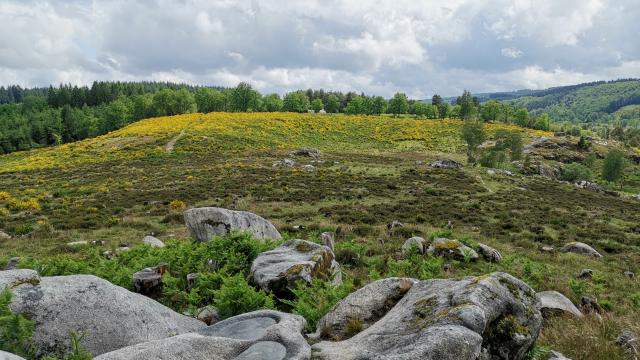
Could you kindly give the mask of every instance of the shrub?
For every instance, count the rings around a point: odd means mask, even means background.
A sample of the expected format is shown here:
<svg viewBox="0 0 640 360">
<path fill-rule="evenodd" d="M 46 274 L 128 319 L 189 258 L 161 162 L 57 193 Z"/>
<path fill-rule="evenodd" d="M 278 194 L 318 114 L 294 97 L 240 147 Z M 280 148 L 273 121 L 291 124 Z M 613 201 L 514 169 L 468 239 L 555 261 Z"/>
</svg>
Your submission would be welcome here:
<svg viewBox="0 0 640 360">
<path fill-rule="evenodd" d="M 326 313 L 334 307 L 336 303 L 346 297 L 353 289 L 353 283 L 347 278 L 340 286 L 334 286 L 329 283 L 316 279 L 309 285 L 300 281 L 297 287 L 292 290 L 295 296 L 294 300 L 281 300 L 286 304 L 292 307 L 292 312 L 302 316 L 307 320 L 307 331 L 313 331 L 316 329 L 317 323 Z"/>
<path fill-rule="evenodd" d="M 186 203 L 180 200 L 174 200 L 169 203 L 169 207 L 173 210 L 181 210 L 186 208 Z"/>
<path fill-rule="evenodd" d="M 272 295 L 268 295 L 262 290 L 257 291 L 249 285 L 243 275 L 234 275 L 223 280 L 222 285 L 219 290 L 214 291 L 215 304 L 222 319 L 244 313 L 262 309 L 274 309 L 274 303 Z"/>
<path fill-rule="evenodd" d="M 565 181 L 572 182 L 582 180 L 590 181 L 593 177 L 593 173 L 590 168 L 584 165 L 577 163 L 572 163 L 563 167 L 560 178 Z"/>
<path fill-rule="evenodd" d="M 440 273 L 442 269 L 444 261 L 441 257 L 426 256 L 416 253 L 410 253 L 405 259 L 399 260 L 389 259 L 387 263 L 387 271 L 385 275 L 387 277 L 410 277 L 417 278 L 421 280 L 429 279 L 437 277 Z"/>
<path fill-rule="evenodd" d="M 639 291 L 637 292 L 636 292 L 630 296 L 631 301 L 634 307 L 640 309 L 640 291 Z"/>
<path fill-rule="evenodd" d="M 7 288 L 0 293 L 0 349 L 24 357 L 28 357 L 32 354 L 31 347 L 32 349 L 31 339 L 34 329 L 35 323 L 26 319 L 21 314 L 13 314 L 9 306 L 12 298 L 12 294 Z"/>
</svg>

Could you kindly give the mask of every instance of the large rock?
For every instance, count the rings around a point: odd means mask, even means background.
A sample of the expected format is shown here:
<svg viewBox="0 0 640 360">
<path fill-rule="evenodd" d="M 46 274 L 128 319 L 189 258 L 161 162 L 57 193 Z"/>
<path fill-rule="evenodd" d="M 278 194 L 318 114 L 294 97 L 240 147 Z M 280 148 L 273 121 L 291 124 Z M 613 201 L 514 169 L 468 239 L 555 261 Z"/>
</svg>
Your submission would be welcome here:
<svg viewBox="0 0 640 360">
<path fill-rule="evenodd" d="M 338 282 L 341 281 L 340 265 L 334 260 L 334 254 L 328 247 L 305 240 L 296 239 L 288 241 L 275 249 L 262 253 L 256 257 L 251 266 L 251 279 L 258 286 L 268 292 L 273 292 L 276 296 L 285 297 L 290 296 L 290 291 L 298 281 L 311 283 L 314 278 L 321 278 Z"/>
<path fill-rule="evenodd" d="M 229 359 L 242 360 L 308 360 L 310 356 L 310 349 L 301 332 L 305 325 L 305 320 L 300 316 L 273 311 L 266 311 L 253 312 L 230 318 L 194 333 L 180 335 L 171 338 L 144 343 L 125 348 L 99 356 L 94 360 L 127 360 L 150 359 L 175 360 L 225 360 Z"/>
<path fill-rule="evenodd" d="M 498 263 L 502 261 L 502 257 L 501 253 L 497 250 L 487 245 L 480 243 L 478 245 L 478 252 L 488 261 Z"/>
<path fill-rule="evenodd" d="M 495 273 L 481 277 L 469 277 L 458 281 L 450 280 L 436 280 L 416 281 L 408 292 L 385 314 L 377 321 L 347 340 L 335 335 L 338 341 L 323 341 L 312 345 L 313 359 L 349 360 L 362 359 L 391 360 L 427 359 L 436 360 L 476 360 L 482 352 L 484 358 L 519 360 L 524 359 L 535 341 L 542 326 L 542 317 L 536 306 L 537 299 L 533 290 L 523 282 L 505 273 Z M 388 295 L 374 291 L 365 293 L 361 290 L 348 296 L 343 302 L 352 302 L 354 297 L 378 297 L 382 299 Z M 374 283 L 366 286 L 381 286 Z"/>
<path fill-rule="evenodd" d="M 569 252 L 600 258 L 603 256 L 600 253 L 590 246 L 584 243 L 580 242 L 572 242 L 567 244 L 560 249 L 561 252 Z"/>
<path fill-rule="evenodd" d="M 165 244 L 159 239 L 153 236 L 148 236 L 145 236 L 143 240 L 143 243 L 152 247 L 156 247 L 161 248 L 165 247 Z"/>
<path fill-rule="evenodd" d="M 28 269 L 16 269 L 12 270 L 0 271 L 0 291 L 7 289 L 11 289 L 25 284 L 34 286 L 40 284 L 40 278 L 36 271 Z"/>
<path fill-rule="evenodd" d="M 267 220 L 253 213 L 242 211 L 236 211 L 214 207 L 205 207 L 186 210 L 184 214 L 185 223 L 193 238 L 202 241 L 209 241 L 215 236 L 223 236 L 233 231 L 246 231 L 252 234 L 255 238 L 262 239 L 281 239 L 282 237 L 275 227 Z"/>
<path fill-rule="evenodd" d="M 438 256 L 455 259 L 463 261 L 467 259 L 473 261 L 477 260 L 479 256 L 476 251 L 457 240 L 453 240 L 445 238 L 435 238 L 427 250 L 427 253 Z"/>
<path fill-rule="evenodd" d="M 11 305 L 12 310 L 34 320 L 36 324 L 33 339 L 39 355 L 54 355 L 61 356 L 70 350 L 69 333 L 74 332 L 86 334 L 82 344 L 93 356 L 131 345 L 157 339 L 162 339 L 179 334 L 198 330 L 205 326 L 202 322 L 179 314 L 157 302 L 117 286 L 97 277 L 88 275 L 45 277 L 40 278 L 39 285 L 33 285 L 30 280 L 12 288 L 14 296 Z M 23 279 L 33 279 L 32 274 L 27 274 Z"/>
<path fill-rule="evenodd" d="M 316 333 L 308 336 L 313 339 L 333 340 L 337 341 L 349 338 L 358 332 L 374 324 L 401 300 L 414 284 L 415 280 L 408 278 L 387 278 L 370 284 L 358 290 L 339 302 L 332 310 L 319 320 Z"/>
<path fill-rule="evenodd" d="M 536 294 L 539 301 L 538 307 L 546 319 L 546 317 L 562 314 L 569 314 L 578 317 L 582 317 L 583 315 L 577 307 L 567 298 L 562 294 L 556 291 L 544 291 Z"/>
<path fill-rule="evenodd" d="M 462 164 L 456 161 L 448 159 L 444 159 L 440 160 L 436 160 L 432 162 L 431 162 L 429 166 L 433 168 L 448 169 L 454 169 L 462 167 Z"/>
<path fill-rule="evenodd" d="M 21 357 L 14 354 L 10 353 L 0 350 L 0 360 L 25 360 L 25 359 Z"/>
<path fill-rule="evenodd" d="M 402 246 L 402 252 L 405 256 L 409 253 L 412 248 L 416 248 L 420 254 L 425 254 L 427 249 L 427 242 L 424 238 L 416 236 L 415 236 L 406 240 Z"/>
</svg>

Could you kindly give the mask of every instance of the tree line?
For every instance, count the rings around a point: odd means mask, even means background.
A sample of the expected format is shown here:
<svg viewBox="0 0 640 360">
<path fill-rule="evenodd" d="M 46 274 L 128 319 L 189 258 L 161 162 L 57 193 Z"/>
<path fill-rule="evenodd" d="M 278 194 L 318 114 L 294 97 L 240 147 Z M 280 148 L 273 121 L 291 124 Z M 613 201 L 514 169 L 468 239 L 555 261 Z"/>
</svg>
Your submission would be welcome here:
<svg viewBox="0 0 640 360">
<path fill-rule="evenodd" d="M 549 129 L 549 116 L 530 117 L 526 109 L 492 101 L 482 104 L 466 90 L 452 105 L 438 95 L 434 95 L 430 102 L 409 99 L 405 93 L 397 93 L 390 99 L 351 92 L 340 92 L 308 89 L 290 92 L 282 97 L 276 93 L 263 95 L 246 83 L 241 83 L 233 88 L 215 88 L 163 82 L 94 82 L 90 88 L 67 85 L 45 88 L 23 89 L 18 86 L 0 87 L 0 153 L 5 153 L 70 142 L 100 135 L 120 128 L 132 122 L 149 117 L 168 116 L 196 112 L 273 112 L 277 111 L 343 113 L 355 115 L 370 115 L 391 114 L 395 116 L 410 116 L 433 119 L 478 117 L 485 121 L 498 121 L 518 124 L 522 126 L 544 129 Z"/>
</svg>

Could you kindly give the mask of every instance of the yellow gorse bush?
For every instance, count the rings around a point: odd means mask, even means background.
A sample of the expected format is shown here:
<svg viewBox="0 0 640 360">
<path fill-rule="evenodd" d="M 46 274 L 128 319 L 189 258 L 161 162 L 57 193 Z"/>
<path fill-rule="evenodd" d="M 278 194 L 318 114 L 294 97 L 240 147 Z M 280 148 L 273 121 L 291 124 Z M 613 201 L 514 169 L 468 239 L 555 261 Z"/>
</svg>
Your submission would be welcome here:
<svg viewBox="0 0 640 360">
<path fill-rule="evenodd" d="M 168 141 L 177 137 L 175 152 L 190 153 L 202 153 L 216 151 L 244 151 L 293 148 L 303 146 L 312 146 L 327 151 L 337 150 L 344 151 L 404 151 L 415 148 L 440 151 L 461 151 L 464 145 L 458 134 L 462 121 L 449 119 L 443 120 L 432 120 L 401 118 L 394 118 L 387 116 L 360 116 L 283 113 L 195 113 L 176 116 L 145 119 L 113 132 L 96 138 L 49 148 L 0 156 L 0 172 L 6 172 L 52 168 L 71 168 L 75 166 L 113 161 L 121 162 L 148 157 L 168 156 L 165 146 Z M 513 125 L 501 124 L 487 124 L 489 135 L 500 129 L 523 131 L 533 136 L 550 136 L 548 132 L 525 129 Z"/>
</svg>

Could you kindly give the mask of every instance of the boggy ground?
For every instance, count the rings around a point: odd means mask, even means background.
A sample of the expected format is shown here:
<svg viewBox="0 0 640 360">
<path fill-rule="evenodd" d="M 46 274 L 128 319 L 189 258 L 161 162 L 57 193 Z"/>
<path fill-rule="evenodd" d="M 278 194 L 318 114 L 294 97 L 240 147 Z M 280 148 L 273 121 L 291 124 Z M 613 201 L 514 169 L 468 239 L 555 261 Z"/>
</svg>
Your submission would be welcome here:
<svg viewBox="0 0 640 360">
<path fill-rule="evenodd" d="M 48 156 L 42 153 L 20 154 L 0 159 L 0 193 L 0 224 L 0 228 L 14 237 L 0 242 L 0 264 L 12 256 L 45 258 L 64 253 L 82 259 L 83 252 L 66 244 L 73 241 L 105 240 L 104 248 L 114 248 L 123 243 L 136 244 L 150 231 L 162 239 L 187 239 L 181 216 L 182 208 L 210 205 L 252 211 L 269 219 L 289 238 L 317 239 L 322 231 L 337 231 L 337 256 L 357 287 L 387 274 L 417 277 L 458 277 L 504 270 L 530 284 L 537 291 L 556 289 L 578 303 L 583 293 L 595 294 L 607 312 L 601 320 L 589 317 L 582 319 L 561 318 L 548 323 L 537 344 L 563 352 L 574 359 L 623 359 L 623 353 L 613 342 L 621 329 L 639 325 L 640 291 L 637 281 L 624 277 L 623 271 L 640 272 L 640 201 L 627 196 L 619 197 L 593 192 L 537 176 L 490 174 L 484 168 L 432 169 L 428 165 L 431 160 L 445 157 L 462 161 L 464 157 L 454 131 L 447 132 L 450 139 L 438 139 L 438 146 L 430 146 L 429 139 L 370 140 L 344 148 L 342 142 L 359 140 L 344 136 L 334 145 L 315 125 L 289 145 L 266 146 L 263 137 L 244 137 L 238 132 L 219 137 L 198 118 L 194 120 L 201 128 L 178 126 L 153 138 L 131 137 L 136 134 L 131 128 L 94 142 L 119 143 L 119 148 L 93 162 L 86 154 L 88 143 L 56 156 L 51 167 L 35 160 L 30 167 L 29 158 Z M 484 242 L 499 249 L 505 257 L 501 264 L 454 262 L 450 273 L 437 268 L 417 274 L 409 264 L 403 263 L 400 247 L 406 238 L 417 234 L 426 237 L 444 230 L 450 220 L 453 224 L 453 236 L 467 242 Z M 540 244 L 558 247 L 575 240 L 591 244 L 605 255 L 600 261 L 577 255 L 539 252 Z M 290 150 L 307 144 L 322 149 L 321 159 L 290 156 Z M 575 279 L 582 268 L 594 269 L 593 281 Z M 162 146 L 179 132 L 186 131 L 169 153 Z M 286 158 L 296 160 L 294 167 L 273 166 L 274 162 Z M 386 225 L 396 219 L 405 225 L 389 233 Z M 419 120 L 387 119 L 383 121 L 411 121 L 405 125 L 421 129 Z M 115 140 L 127 136 L 129 148 Z M 302 165 L 314 165 L 314 171 L 306 171 Z M 447 123 L 446 127 L 455 129 L 456 123 Z"/>
</svg>

